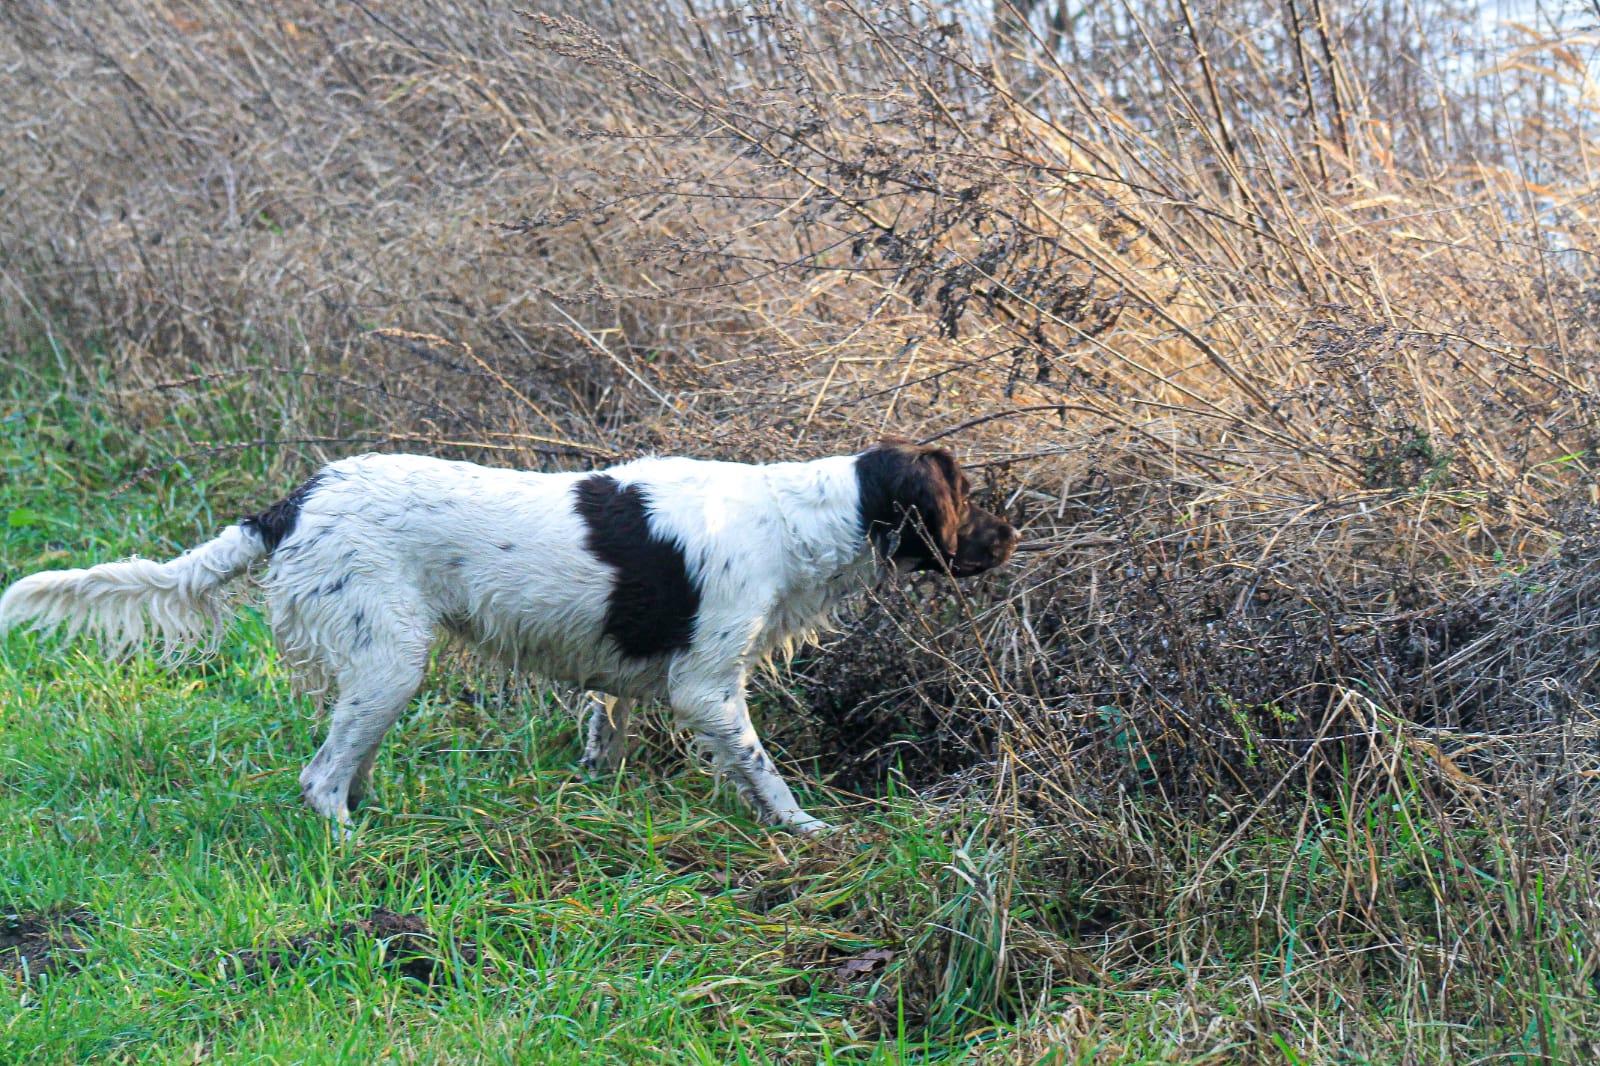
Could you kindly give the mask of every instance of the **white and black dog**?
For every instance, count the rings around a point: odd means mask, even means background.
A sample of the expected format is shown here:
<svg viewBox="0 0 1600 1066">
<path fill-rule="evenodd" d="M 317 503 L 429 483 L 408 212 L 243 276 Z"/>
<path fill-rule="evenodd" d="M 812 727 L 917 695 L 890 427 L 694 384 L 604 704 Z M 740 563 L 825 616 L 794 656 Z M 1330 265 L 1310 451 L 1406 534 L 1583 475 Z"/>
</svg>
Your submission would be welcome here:
<svg viewBox="0 0 1600 1066">
<path fill-rule="evenodd" d="M 639 699 L 664 698 L 765 822 L 806 834 L 826 825 L 801 809 L 760 742 L 746 708 L 746 673 L 772 652 L 813 632 L 877 563 L 970 576 L 1006 562 L 1017 542 L 1007 522 L 968 503 L 969 482 L 948 451 L 889 440 L 860 454 L 767 465 L 647 457 L 597 473 L 529 473 L 411 455 L 367 455 L 333 462 L 284 499 L 168 563 L 138 559 L 24 577 L 0 596 L 0 632 L 22 623 L 95 632 L 115 651 L 125 651 L 153 626 L 170 646 L 193 645 L 217 629 L 224 583 L 270 556 L 264 584 L 274 634 L 286 657 L 323 686 L 336 685 L 328 737 L 299 778 L 307 803 L 342 824 L 367 790 L 378 745 L 417 690 L 441 630 L 513 667 L 616 696 L 610 708 L 596 700 L 583 765 L 592 770 L 615 768 L 625 750 L 629 709 Z"/>
</svg>

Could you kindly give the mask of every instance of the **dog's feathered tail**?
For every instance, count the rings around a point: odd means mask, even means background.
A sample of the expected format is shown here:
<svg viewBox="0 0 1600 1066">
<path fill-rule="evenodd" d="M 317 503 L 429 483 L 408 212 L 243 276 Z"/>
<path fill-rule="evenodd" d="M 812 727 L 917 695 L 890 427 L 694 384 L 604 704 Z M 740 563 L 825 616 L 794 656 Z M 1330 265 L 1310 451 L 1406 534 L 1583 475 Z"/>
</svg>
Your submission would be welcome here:
<svg viewBox="0 0 1600 1066">
<path fill-rule="evenodd" d="M 35 630 L 64 629 L 69 637 L 85 631 L 97 635 L 109 652 L 120 656 L 154 630 L 171 654 L 210 643 L 219 629 L 224 607 L 223 586 L 272 550 L 256 526 L 248 521 L 225 528 L 217 537 L 166 563 L 137 558 L 80 569 L 40 572 L 15 582 L 0 598 L 0 633 L 27 623 Z"/>
</svg>

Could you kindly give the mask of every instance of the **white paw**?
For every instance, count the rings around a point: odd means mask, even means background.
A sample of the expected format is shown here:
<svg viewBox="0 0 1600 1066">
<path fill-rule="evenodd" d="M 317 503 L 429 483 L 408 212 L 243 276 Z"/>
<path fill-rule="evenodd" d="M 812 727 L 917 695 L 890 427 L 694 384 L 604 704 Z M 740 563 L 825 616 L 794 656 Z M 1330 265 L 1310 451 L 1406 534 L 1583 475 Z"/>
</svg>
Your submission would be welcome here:
<svg viewBox="0 0 1600 1066">
<path fill-rule="evenodd" d="M 308 773 L 301 776 L 301 791 L 304 802 L 313 810 L 347 832 L 350 819 L 349 812 L 343 798 L 344 788 L 332 787 L 317 775 Z"/>
<path fill-rule="evenodd" d="M 800 836 L 810 836 L 834 831 L 836 827 L 830 823 L 802 812 L 787 819 L 782 823 L 781 828 Z"/>
</svg>

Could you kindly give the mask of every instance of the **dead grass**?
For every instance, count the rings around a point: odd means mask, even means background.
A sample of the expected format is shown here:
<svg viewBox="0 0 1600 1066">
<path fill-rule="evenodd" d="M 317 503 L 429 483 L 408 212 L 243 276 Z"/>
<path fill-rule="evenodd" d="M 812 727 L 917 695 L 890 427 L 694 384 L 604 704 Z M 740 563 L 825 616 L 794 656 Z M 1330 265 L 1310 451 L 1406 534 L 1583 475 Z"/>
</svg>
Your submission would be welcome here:
<svg viewBox="0 0 1600 1066">
<path fill-rule="evenodd" d="M 238 448 L 277 448 L 286 469 L 358 447 L 419 447 L 507 463 L 586 464 L 654 449 L 754 460 L 852 448 L 887 430 L 949 442 L 1024 529 L 1029 549 L 1004 577 L 957 591 L 931 582 L 869 598 L 846 640 L 806 655 L 768 698 L 804 712 L 783 739 L 852 788 L 879 789 L 894 770 L 934 803 L 987 805 L 1010 835 L 973 843 L 972 906 L 925 978 L 923 1025 L 955 1024 L 957 987 L 1039 1027 L 1041 1049 L 1074 1045 L 1095 1023 L 1062 980 L 1180 990 L 1151 1024 L 1193 1052 L 1331 1061 L 1342 1046 L 1403 1061 L 1452 1061 L 1462 1047 L 1551 1059 L 1592 1021 L 1600 879 L 1592 828 L 1599 771 L 1593 531 L 1597 487 L 1594 107 L 1570 42 L 1526 32 L 1515 50 L 1447 45 L 1466 15 L 1386 3 L 1347 18 L 1318 4 L 1003 11 L 997 35 L 960 12 L 916 6 L 547 8 L 529 18 L 419 0 L 374 9 L 194 2 L 143 6 L 19 1 L 0 11 L 0 80 L 14 116 L 0 163 L 3 316 L 12 329 L 94 339 L 131 422 L 189 409 L 190 462 L 223 463 Z M 258 413 L 259 441 L 216 431 L 240 408 Z"/>
</svg>

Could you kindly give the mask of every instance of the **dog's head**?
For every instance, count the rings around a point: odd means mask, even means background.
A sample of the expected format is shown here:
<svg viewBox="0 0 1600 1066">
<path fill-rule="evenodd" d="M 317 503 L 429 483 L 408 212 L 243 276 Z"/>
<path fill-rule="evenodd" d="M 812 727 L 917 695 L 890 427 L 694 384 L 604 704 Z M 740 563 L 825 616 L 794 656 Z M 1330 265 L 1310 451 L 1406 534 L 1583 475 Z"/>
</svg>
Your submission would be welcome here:
<svg viewBox="0 0 1600 1066">
<path fill-rule="evenodd" d="M 948 450 L 890 438 L 856 457 L 863 525 L 880 556 L 913 570 L 946 569 L 955 576 L 969 576 L 997 567 L 1009 559 L 1018 543 L 1015 529 L 1003 519 L 969 503 L 970 481 Z"/>
</svg>

